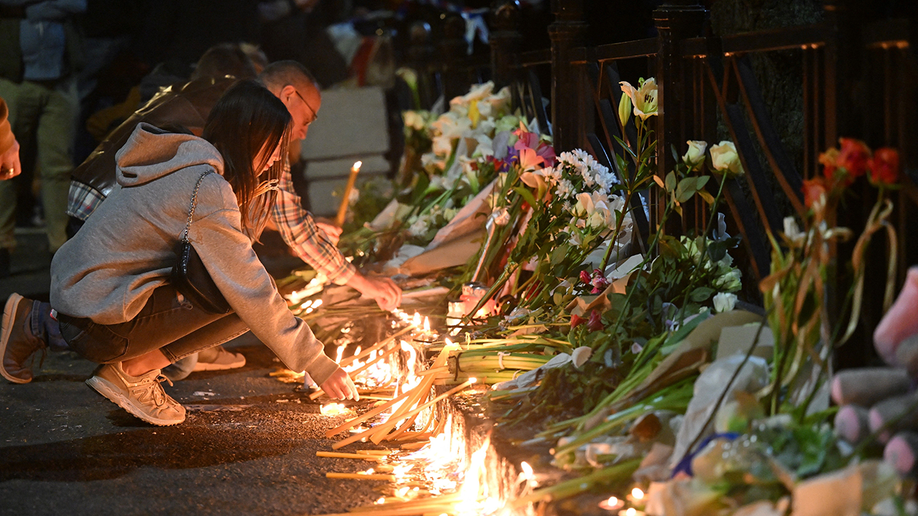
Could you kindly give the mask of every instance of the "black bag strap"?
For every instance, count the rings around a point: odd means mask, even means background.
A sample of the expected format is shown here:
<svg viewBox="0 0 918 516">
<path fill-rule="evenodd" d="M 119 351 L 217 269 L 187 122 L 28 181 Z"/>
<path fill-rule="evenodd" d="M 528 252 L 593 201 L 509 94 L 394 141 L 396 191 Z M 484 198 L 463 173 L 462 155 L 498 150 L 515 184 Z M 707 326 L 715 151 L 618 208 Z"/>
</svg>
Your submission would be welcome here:
<svg viewBox="0 0 918 516">
<path fill-rule="evenodd" d="M 213 173 L 212 169 L 203 173 L 198 179 L 192 196 L 188 219 L 185 227 L 181 235 L 181 240 L 183 243 L 187 243 L 187 236 L 193 217 L 196 207 L 198 190 L 204 178 L 209 174 Z"/>
</svg>

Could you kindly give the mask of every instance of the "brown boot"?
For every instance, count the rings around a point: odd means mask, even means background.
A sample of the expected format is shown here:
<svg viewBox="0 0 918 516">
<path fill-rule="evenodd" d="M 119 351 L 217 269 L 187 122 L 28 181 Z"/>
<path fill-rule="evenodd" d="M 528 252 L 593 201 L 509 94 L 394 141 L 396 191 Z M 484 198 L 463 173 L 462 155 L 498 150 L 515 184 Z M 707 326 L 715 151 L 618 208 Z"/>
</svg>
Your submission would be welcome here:
<svg viewBox="0 0 918 516">
<path fill-rule="evenodd" d="M 10 295 L 5 305 L 2 321 L 0 325 L 0 356 L 2 356 L 2 367 L 0 367 L 0 374 L 11 382 L 20 384 L 29 383 L 33 379 L 31 357 L 39 350 L 45 349 L 46 345 L 43 341 L 33 335 L 30 325 L 30 317 L 34 301 L 15 293 Z"/>
</svg>

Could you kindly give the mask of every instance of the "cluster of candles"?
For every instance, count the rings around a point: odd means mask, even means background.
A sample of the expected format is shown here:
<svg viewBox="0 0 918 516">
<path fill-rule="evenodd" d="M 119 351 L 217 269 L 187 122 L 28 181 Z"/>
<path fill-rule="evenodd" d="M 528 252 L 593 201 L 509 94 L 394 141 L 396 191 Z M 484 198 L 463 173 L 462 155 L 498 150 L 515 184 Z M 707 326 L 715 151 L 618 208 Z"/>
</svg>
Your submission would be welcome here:
<svg viewBox="0 0 918 516">
<path fill-rule="evenodd" d="M 646 516 L 644 512 L 634 507 L 624 508 L 627 501 L 634 505 L 643 505 L 645 494 L 642 489 L 635 486 L 625 500 L 612 496 L 607 499 L 600 502 L 599 505 L 600 508 L 611 512 L 617 511 L 617 516 Z"/>
</svg>

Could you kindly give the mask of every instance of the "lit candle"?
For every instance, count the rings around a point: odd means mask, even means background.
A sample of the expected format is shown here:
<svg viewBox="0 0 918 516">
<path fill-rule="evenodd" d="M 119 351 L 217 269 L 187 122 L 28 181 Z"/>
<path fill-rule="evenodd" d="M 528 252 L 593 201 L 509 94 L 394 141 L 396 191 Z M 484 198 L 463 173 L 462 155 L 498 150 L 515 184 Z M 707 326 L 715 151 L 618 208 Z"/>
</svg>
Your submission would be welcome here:
<svg viewBox="0 0 918 516">
<path fill-rule="evenodd" d="M 348 207 L 350 195 L 354 187 L 357 175 L 362 165 L 362 161 L 356 161 L 350 170 L 350 174 L 344 191 L 335 221 L 338 226 L 342 226 L 345 220 L 346 214 Z"/>
<path fill-rule="evenodd" d="M 599 503 L 599 507 L 605 510 L 612 511 L 621 509 L 624 505 L 624 501 L 612 495 L 611 497 Z"/>
<path fill-rule="evenodd" d="M 385 474 L 375 474 L 353 473 L 348 473 L 326 472 L 326 478 L 345 479 L 370 480 L 385 480 L 394 482 L 396 479 L 395 475 Z"/>
</svg>

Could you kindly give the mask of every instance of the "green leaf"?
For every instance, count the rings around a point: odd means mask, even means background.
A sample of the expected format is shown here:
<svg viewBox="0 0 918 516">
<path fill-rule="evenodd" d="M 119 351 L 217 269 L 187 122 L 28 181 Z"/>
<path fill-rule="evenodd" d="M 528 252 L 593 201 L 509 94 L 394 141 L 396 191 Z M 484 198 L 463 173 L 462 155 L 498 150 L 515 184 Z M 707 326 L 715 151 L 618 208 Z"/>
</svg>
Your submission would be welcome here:
<svg viewBox="0 0 918 516">
<path fill-rule="evenodd" d="M 550 257 L 550 261 L 553 266 L 563 263 L 565 261 L 566 257 L 567 246 L 558 246 L 553 249 Z"/>
<path fill-rule="evenodd" d="M 691 300 L 697 302 L 703 302 L 707 300 L 715 293 L 714 289 L 707 287 L 698 287 L 691 292 L 690 297 Z"/>
<path fill-rule="evenodd" d="M 708 191 L 704 190 L 700 190 L 696 193 L 708 204 L 713 205 L 715 200 L 713 196 Z"/>
<path fill-rule="evenodd" d="M 700 177 L 691 177 L 683 179 L 680 181 L 676 190 L 676 200 L 681 203 L 688 201 L 695 193 L 701 191 L 703 184 L 707 182 L 709 176 L 702 176 Z"/>
<path fill-rule="evenodd" d="M 665 189 L 668 193 L 674 191 L 677 185 L 677 180 L 674 172 L 669 172 L 665 179 Z"/>
<path fill-rule="evenodd" d="M 632 149 L 622 140 L 619 137 L 615 136 L 615 140 L 620 144 L 624 151 L 628 153 L 632 158 L 637 159 L 637 157 Z"/>
<path fill-rule="evenodd" d="M 534 197 L 530 191 L 526 187 L 522 186 L 512 187 L 512 190 L 522 197 L 527 203 L 534 208 L 536 207 L 537 203 Z"/>
</svg>

